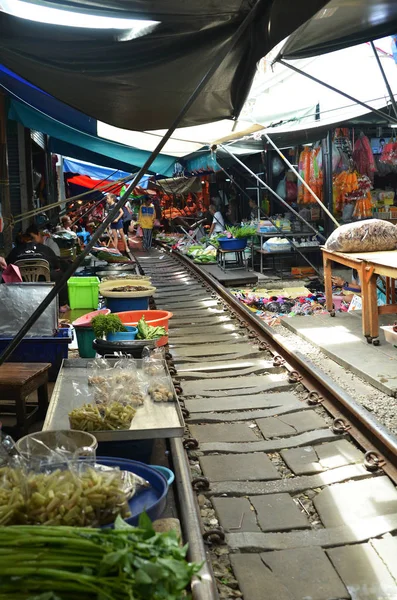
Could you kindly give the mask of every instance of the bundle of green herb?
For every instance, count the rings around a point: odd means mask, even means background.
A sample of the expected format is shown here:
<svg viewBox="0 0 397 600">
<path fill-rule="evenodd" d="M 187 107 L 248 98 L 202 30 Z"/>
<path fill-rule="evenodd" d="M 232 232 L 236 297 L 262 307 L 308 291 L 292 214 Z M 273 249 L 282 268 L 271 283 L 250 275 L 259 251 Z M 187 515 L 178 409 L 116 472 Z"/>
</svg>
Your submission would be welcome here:
<svg viewBox="0 0 397 600">
<path fill-rule="evenodd" d="M 97 529 L 58 527 L 20 526 L 0 527 L 0 600 L 177 600 L 181 599 L 193 576 L 199 572 L 200 565 L 186 562 L 187 547 L 181 547 L 175 532 L 155 533 L 147 515 L 142 514 L 138 527 L 131 527 L 120 518 L 116 521 L 115 529 Z"/>
</svg>

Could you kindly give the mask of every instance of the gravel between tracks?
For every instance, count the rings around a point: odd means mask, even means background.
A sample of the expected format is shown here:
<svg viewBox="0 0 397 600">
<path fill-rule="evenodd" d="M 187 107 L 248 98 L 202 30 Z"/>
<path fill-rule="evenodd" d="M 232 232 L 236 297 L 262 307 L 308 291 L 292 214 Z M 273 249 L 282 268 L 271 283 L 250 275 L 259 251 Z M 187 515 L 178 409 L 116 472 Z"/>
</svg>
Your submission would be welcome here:
<svg viewBox="0 0 397 600">
<path fill-rule="evenodd" d="M 362 404 L 367 410 L 372 412 L 380 422 L 392 432 L 397 435 L 397 399 L 390 396 L 378 390 L 364 381 L 352 372 L 348 371 L 328 357 L 317 347 L 304 340 L 294 333 L 290 332 L 287 328 L 282 325 L 273 327 L 274 332 L 283 336 L 288 342 L 291 348 L 300 352 L 332 378 L 336 383 L 353 396 L 355 400 Z"/>
</svg>

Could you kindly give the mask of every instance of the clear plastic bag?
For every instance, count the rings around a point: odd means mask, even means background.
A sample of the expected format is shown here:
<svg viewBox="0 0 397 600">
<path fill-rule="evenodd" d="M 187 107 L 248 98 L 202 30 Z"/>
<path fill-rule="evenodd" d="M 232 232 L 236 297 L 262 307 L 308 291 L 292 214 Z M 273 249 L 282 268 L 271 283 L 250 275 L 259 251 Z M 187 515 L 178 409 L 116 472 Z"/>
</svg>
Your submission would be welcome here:
<svg viewBox="0 0 397 600">
<path fill-rule="evenodd" d="M 142 354 L 142 368 L 143 372 L 150 377 L 164 377 L 166 373 L 165 352 L 163 347 L 156 348 L 152 349 L 148 347 L 144 347 Z"/>
<path fill-rule="evenodd" d="M 325 245 L 326 249 L 336 252 L 369 252 L 393 250 L 397 248 L 397 227 L 391 223 L 380 219 L 371 219 L 343 225 L 336 229 L 328 238 Z"/>
<path fill-rule="evenodd" d="M 167 377 L 153 377 L 150 382 L 148 389 L 148 392 L 153 401 L 158 402 L 165 402 L 174 401 L 174 393 Z"/>
<path fill-rule="evenodd" d="M 57 525 L 87 527 L 95 527 L 112 523 L 119 514 L 127 518 L 130 514 L 121 471 L 117 467 L 105 471 L 96 467 L 95 463 L 90 460 L 76 460 L 64 462 L 57 467 L 53 463 L 41 464 L 39 469 L 31 468 L 26 478 L 27 492 L 26 511 L 27 523 L 41 525 Z"/>
<path fill-rule="evenodd" d="M 27 495 L 25 481 L 25 464 L 19 457 L 9 456 L 7 461 L 3 461 L 0 471 L 0 526 L 21 524 L 26 522 L 25 509 Z"/>
</svg>

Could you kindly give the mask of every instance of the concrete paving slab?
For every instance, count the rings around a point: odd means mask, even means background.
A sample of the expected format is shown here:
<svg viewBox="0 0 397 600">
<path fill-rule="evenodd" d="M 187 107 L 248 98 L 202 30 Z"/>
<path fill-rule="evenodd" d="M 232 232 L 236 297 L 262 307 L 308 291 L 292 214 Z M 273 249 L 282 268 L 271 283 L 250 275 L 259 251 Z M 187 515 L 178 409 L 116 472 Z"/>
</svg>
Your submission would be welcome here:
<svg viewBox="0 0 397 600">
<path fill-rule="evenodd" d="M 268 375 L 272 373 L 285 373 L 283 367 L 273 366 L 273 362 L 267 361 L 263 361 L 264 363 L 268 362 L 268 366 L 259 363 L 259 364 L 248 367 L 240 367 L 239 365 L 244 364 L 244 361 L 233 361 L 229 362 L 224 362 L 225 366 L 232 367 L 234 363 L 237 367 L 223 370 L 220 367 L 216 373 L 201 372 L 197 370 L 193 371 L 182 371 L 178 370 L 179 377 L 183 380 L 195 380 L 199 381 L 208 380 L 212 380 L 215 375 L 217 379 L 231 377 L 239 378 L 245 376 L 256 375 L 260 374 L 264 375 Z"/>
<path fill-rule="evenodd" d="M 267 480 L 280 479 L 281 476 L 265 453 L 260 452 L 253 454 L 242 454 L 235 456 L 228 455 L 202 456 L 199 459 L 205 477 L 211 481 L 224 481 L 231 478 L 236 481 Z"/>
<path fill-rule="evenodd" d="M 321 349 L 324 353 L 340 365 L 358 375 L 364 380 L 383 392 L 393 395 L 397 394 L 397 355 L 393 347 L 385 342 L 383 331 L 380 330 L 381 346 L 377 347 L 367 343 L 361 332 L 361 323 L 357 316 L 349 313 L 337 313 L 336 318 L 331 318 L 327 315 L 314 315 L 309 319 L 303 319 L 296 317 L 282 320 L 282 325 Z M 380 315 L 380 325 L 392 324 L 395 319 L 393 315 Z"/>
<path fill-rule="evenodd" d="M 201 451 L 205 453 L 217 452 L 222 453 L 235 453 L 258 452 L 274 452 L 286 448 L 305 446 L 309 443 L 316 443 L 327 442 L 338 437 L 329 429 L 309 432 L 295 436 L 291 436 L 287 438 L 253 442 L 237 442 L 233 443 L 223 442 L 210 442 L 202 443 L 200 447 Z"/>
<path fill-rule="evenodd" d="M 371 519 L 356 521 L 352 524 L 333 528 L 326 528 L 314 530 L 306 530 L 281 533 L 227 533 L 227 543 L 232 551 L 246 551 L 253 552 L 279 550 L 298 548 L 310 548 L 316 546 L 326 548 L 366 542 L 373 538 L 397 531 L 397 514 L 392 514 Z"/>
<path fill-rule="evenodd" d="M 326 443 L 315 447 L 309 446 L 297 449 L 285 450 L 281 451 L 281 456 L 291 470 L 297 475 L 310 474 L 350 464 L 362 462 L 363 458 L 363 453 L 346 440 L 338 440 L 338 441 Z"/>
<path fill-rule="evenodd" d="M 237 554 L 230 557 L 232 566 L 245 600 L 294 600 L 294 597 L 283 584 L 268 568 L 264 566 L 259 554 Z"/>
<path fill-rule="evenodd" d="M 381 539 L 374 539 L 369 542 L 379 556 L 383 563 L 387 568 L 390 573 L 397 583 L 397 537 L 394 537 L 388 534 Z"/>
<path fill-rule="evenodd" d="M 358 465 L 350 465 L 327 471 L 317 475 L 303 476 L 283 479 L 279 481 L 261 482 L 241 482 L 228 480 L 220 482 L 212 482 L 210 491 L 207 493 L 212 496 L 222 495 L 247 496 L 277 493 L 290 493 L 292 494 L 304 491 L 308 489 L 321 488 L 327 485 L 353 480 L 368 479 L 368 472 L 362 464 Z"/>
<path fill-rule="evenodd" d="M 212 503 L 216 512 L 221 525 L 226 532 L 232 531 L 234 530 L 244 532 L 260 532 L 260 529 L 257 523 L 255 512 L 247 498 L 212 498 Z"/>
<path fill-rule="evenodd" d="M 175 337 L 188 337 L 192 335 L 208 334 L 209 335 L 228 335 L 231 333 L 245 333 L 244 329 L 241 329 L 231 320 L 227 322 L 223 322 L 203 328 L 201 325 L 197 326 L 189 326 L 178 328 L 173 323 L 174 319 L 172 318 L 170 322 L 170 328 L 169 332 L 171 338 Z"/>
<path fill-rule="evenodd" d="M 313 600 L 350 599 L 350 596 L 324 551 L 319 548 L 303 548 L 298 550 L 290 550 L 261 554 L 261 558 L 265 565 L 269 567 L 274 575 L 281 580 L 295 600 Z"/>
<path fill-rule="evenodd" d="M 258 420 L 257 423 L 263 434 L 267 438 L 292 435 L 303 432 L 327 427 L 327 424 L 325 420 L 313 410 L 306 410 L 308 411 L 297 412 L 292 414 Z"/>
<path fill-rule="evenodd" d="M 245 376 L 237 378 L 214 378 L 209 380 L 191 381 L 187 381 L 183 383 L 183 396 L 225 396 L 226 389 L 230 395 L 240 395 L 243 389 L 246 394 L 262 392 L 269 390 L 277 390 L 277 388 L 292 389 L 295 385 L 289 383 L 285 373 L 277 374 L 277 373 L 268 376 L 264 375 L 260 376 Z"/>
<path fill-rule="evenodd" d="M 296 396 L 290 392 L 274 393 L 226 396 L 224 395 L 217 397 L 206 397 L 190 399 L 188 397 L 185 401 L 186 408 L 191 412 L 235 411 L 240 410 L 247 410 L 259 408 L 273 408 L 297 402 Z"/>
<path fill-rule="evenodd" d="M 397 600 L 397 581 L 393 577 L 388 569 L 374 549 L 370 544 L 360 544 L 358 545 L 329 549 L 327 553 L 336 570 L 350 593 L 352 600 Z"/>
<path fill-rule="evenodd" d="M 180 376 L 184 376 L 184 372 L 197 372 L 198 374 L 205 373 L 212 377 L 219 377 L 218 371 L 226 372 L 233 371 L 238 369 L 253 368 L 257 367 L 263 369 L 270 369 L 274 372 L 279 372 L 274 370 L 273 361 L 270 361 L 258 358 L 250 358 L 237 362 L 232 360 L 230 361 L 215 361 L 211 362 L 201 361 L 198 363 L 183 363 L 179 365 L 177 369 Z"/>
<path fill-rule="evenodd" d="M 250 501 L 256 510 L 258 522 L 263 532 L 274 531 L 284 531 L 298 529 L 310 528 L 310 524 L 305 514 L 303 514 L 289 494 L 271 494 L 267 495 L 250 497 Z"/>
<path fill-rule="evenodd" d="M 180 348 L 173 353 L 176 359 L 179 357 L 200 356 L 208 358 L 209 355 L 213 356 L 220 355 L 229 355 L 248 354 L 250 355 L 254 352 L 259 352 L 257 345 L 246 343 L 240 343 L 238 344 L 212 344 L 206 348 L 199 347 L 187 348 Z"/>
<path fill-rule="evenodd" d="M 314 505 L 325 527 L 336 527 L 340 525 L 347 525 L 362 520 L 363 522 L 367 519 L 379 516 L 397 513 L 397 490 L 387 476 L 381 476 L 374 479 L 344 483 L 325 488 L 313 499 Z"/>
<path fill-rule="evenodd" d="M 296 403 L 292 403 L 284 406 L 269 409 L 265 409 L 230 412 L 212 412 L 190 413 L 188 420 L 189 423 L 213 422 L 218 422 L 249 421 L 253 421 L 262 418 L 302 410 L 309 409 L 309 407 L 298 401 Z"/>
<path fill-rule="evenodd" d="M 208 334 L 200 334 L 188 336 L 182 336 L 178 337 L 173 335 L 173 332 L 170 332 L 170 339 L 169 343 L 170 347 L 185 345 L 219 343 L 220 339 L 220 333 Z M 247 336 L 243 336 L 234 331 L 229 333 L 223 332 L 222 337 L 222 342 L 224 339 L 225 343 L 232 344 L 242 342 L 247 342 L 249 341 Z"/>
<path fill-rule="evenodd" d="M 245 423 L 236 423 L 232 424 L 222 423 L 217 424 L 195 425 L 189 425 L 191 435 L 198 440 L 200 444 L 202 443 L 218 441 L 229 442 L 242 442 L 257 441 L 258 438 L 254 431 Z"/>
</svg>

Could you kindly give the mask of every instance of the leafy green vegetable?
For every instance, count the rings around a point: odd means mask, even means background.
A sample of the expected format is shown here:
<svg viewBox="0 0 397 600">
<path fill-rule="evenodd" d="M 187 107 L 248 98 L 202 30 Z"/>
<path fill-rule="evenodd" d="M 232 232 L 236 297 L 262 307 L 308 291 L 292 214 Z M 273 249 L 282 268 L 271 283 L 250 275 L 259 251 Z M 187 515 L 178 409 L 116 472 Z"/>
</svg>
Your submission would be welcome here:
<svg viewBox="0 0 397 600">
<path fill-rule="evenodd" d="M 120 518 L 116 521 L 114 530 L 64 527 L 20 526 L 0 527 L 0 600 L 179 600 L 194 575 L 198 573 L 202 565 L 186 562 L 187 547 L 181 547 L 176 532 L 155 533 L 147 515 L 141 515 L 138 527 L 131 527 Z"/>
<path fill-rule="evenodd" d="M 257 234 L 257 230 L 255 226 L 245 225 L 240 227 L 234 226 L 227 227 L 226 229 L 235 239 L 239 239 L 251 237 Z"/>
<path fill-rule="evenodd" d="M 138 330 L 137 339 L 155 339 L 167 335 L 167 332 L 165 328 L 161 326 L 151 326 L 147 324 L 144 316 L 142 316 L 137 325 Z"/>
<path fill-rule="evenodd" d="M 106 315 L 100 314 L 92 319 L 91 324 L 97 339 L 100 339 L 104 336 L 109 333 L 125 332 L 127 330 L 117 315 L 113 314 Z"/>
</svg>

